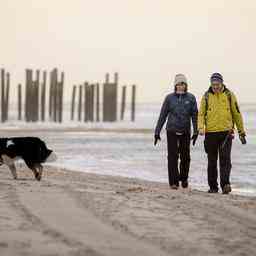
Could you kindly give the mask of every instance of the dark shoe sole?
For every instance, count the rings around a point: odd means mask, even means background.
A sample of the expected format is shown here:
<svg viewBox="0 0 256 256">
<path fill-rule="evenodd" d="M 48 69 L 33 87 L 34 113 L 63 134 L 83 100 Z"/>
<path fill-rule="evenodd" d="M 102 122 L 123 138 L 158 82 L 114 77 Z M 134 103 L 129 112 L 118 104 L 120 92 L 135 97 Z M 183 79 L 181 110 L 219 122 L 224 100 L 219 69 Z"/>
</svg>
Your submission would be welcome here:
<svg viewBox="0 0 256 256">
<path fill-rule="evenodd" d="M 210 189 L 209 188 L 208 193 L 218 193 L 218 190 L 216 189 Z"/>
</svg>

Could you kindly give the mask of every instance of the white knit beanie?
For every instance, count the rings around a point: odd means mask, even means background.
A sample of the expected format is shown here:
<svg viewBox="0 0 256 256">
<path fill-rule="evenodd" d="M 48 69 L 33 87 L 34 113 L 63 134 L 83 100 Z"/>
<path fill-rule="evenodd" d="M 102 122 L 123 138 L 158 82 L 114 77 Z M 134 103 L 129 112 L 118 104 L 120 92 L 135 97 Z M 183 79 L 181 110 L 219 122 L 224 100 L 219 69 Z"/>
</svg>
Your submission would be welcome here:
<svg viewBox="0 0 256 256">
<path fill-rule="evenodd" d="M 177 74 L 175 77 L 174 82 L 174 86 L 176 86 L 178 84 L 183 83 L 187 84 L 187 79 L 184 74 Z"/>
</svg>

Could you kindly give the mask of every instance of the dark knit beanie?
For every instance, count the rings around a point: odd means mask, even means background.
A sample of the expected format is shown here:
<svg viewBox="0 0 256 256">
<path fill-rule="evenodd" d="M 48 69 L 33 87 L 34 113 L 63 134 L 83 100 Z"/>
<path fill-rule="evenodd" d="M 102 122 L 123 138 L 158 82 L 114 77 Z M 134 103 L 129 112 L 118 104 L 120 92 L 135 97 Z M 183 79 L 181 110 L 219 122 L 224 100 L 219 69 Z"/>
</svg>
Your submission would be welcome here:
<svg viewBox="0 0 256 256">
<path fill-rule="evenodd" d="M 223 82 L 223 78 L 221 74 L 219 73 L 214 73 L 212 74 L 210 79 L 211 83 L 216 82 L 224 83 Z"/>
</svg>

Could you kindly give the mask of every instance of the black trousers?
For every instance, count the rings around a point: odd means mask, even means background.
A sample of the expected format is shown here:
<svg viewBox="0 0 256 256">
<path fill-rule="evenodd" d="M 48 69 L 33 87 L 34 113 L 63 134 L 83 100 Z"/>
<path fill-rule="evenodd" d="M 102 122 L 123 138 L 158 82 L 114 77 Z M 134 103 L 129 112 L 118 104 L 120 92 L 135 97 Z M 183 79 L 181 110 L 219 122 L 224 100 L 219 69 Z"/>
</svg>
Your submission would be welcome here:
<svg viewBox="0 0 256 256">
<path fill-rule="evenodd" d="M 218 183 L 217 181 L 218 177 L 218 171 L 217 167 L 218 155 L 219 157 L 220 182 L 221 189 L 227 184 L 230 184 L 230 174 L 232 166 L 231 163 L 231 155 L 232 143 L 232 139 L 228 132 L 213 132 L 211 133 L 206 133 L 204 142 L 205 148 L 208 158 L 208 184 L 211 189 L 218 189 Z M 224 140 L 226 145 L 223 147 Z"/>
<path fill-rule="evenodd" d="M 167 136 L 168 158 L 168 169 L 169 181 L 169 185 L 175 185 L 179 186 L 179 181 L 187 181 L 189 172 L 190 164 L 190 134 L 177 135 L 173 132 L 167 131 Z M 180 163 L 178 169 L 178 163 L 180 157 Z"/>
</svg>

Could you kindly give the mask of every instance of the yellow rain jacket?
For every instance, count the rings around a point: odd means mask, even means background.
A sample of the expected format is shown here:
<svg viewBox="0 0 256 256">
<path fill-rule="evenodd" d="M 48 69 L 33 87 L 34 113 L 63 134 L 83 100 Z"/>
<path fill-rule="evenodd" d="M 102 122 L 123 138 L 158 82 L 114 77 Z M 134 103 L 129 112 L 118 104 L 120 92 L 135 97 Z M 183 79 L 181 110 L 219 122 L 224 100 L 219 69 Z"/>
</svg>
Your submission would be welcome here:
<svg viewBox="0 0 256 256">
<path fill-rule="evenodd" d="M 211 87 L 202 98 L 200 106 L 199 114 L 198 119 L 198 127 L 199 131 L 212 132 L 219 132 L 228 131 L 234 128 L 234 124 L 235 124 L 239 133 L 245 133 L 242 115 L 241 115 L 237 101 L 237 100 L 233 92 L 229 91 L 224 85 L 222 92 L 218 93 L 213 93 Z M 208 107 L 206 106 L 208 101 Z"/>
</svg>

